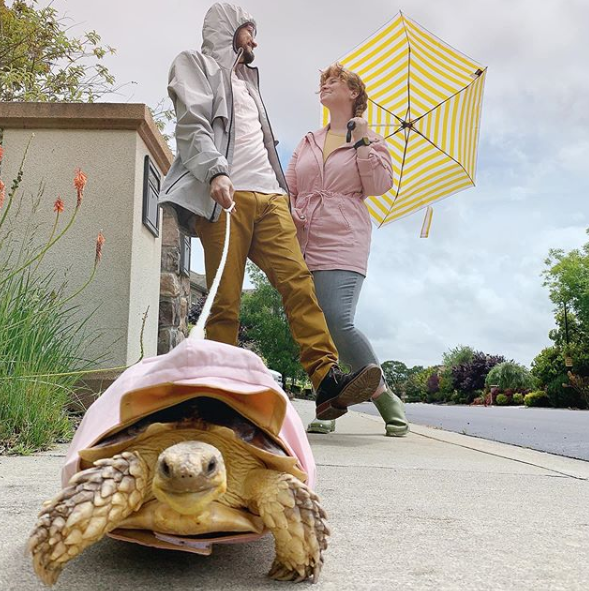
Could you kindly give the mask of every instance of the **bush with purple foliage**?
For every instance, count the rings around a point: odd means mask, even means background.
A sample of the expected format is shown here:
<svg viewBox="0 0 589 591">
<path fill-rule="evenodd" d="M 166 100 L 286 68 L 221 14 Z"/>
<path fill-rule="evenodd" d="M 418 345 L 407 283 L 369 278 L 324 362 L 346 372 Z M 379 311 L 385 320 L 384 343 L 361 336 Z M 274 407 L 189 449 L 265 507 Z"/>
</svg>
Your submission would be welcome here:
<svg viewBox="0 0 589 591">
<path fill-rule="evenodd" d="M 485 386 L 485 380 L 490 370 L 495 366 L 505 361 L 504 357 L 500 355 L 489 355 L 477 350 L 473 355 L 471 360 L 457 365 L 452 368 L 452 375 L 454 386 L 458 391 L 466 393 L 473 393 L 478 390 L 483 390 Z"/>
</svg>

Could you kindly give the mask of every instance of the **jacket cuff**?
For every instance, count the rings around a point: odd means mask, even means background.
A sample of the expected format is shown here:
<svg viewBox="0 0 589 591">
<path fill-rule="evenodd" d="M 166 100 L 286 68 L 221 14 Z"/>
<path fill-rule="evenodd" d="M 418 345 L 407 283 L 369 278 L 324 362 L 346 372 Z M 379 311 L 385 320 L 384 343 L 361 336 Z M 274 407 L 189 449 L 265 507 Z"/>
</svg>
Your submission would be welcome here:
<svg viewBox="0 0 589 591">
<path fill-rule="evenodd" d="M 210 183 L 214 177 L 218 176 L 223 175 L 229 176 L 229 171 L 227 166 L 223 164 L 218 164 L 213 166 L 208 170 L 205 182 Z"/>
<path fill-rule="evenodd" d="M 209 184 L 216 178 L 220 176 L 225 176 L 229 177 L 230 176 L 226 173 L 224 172 L 220 172 L 215 174 L 210 177 Z"/>
</svg>

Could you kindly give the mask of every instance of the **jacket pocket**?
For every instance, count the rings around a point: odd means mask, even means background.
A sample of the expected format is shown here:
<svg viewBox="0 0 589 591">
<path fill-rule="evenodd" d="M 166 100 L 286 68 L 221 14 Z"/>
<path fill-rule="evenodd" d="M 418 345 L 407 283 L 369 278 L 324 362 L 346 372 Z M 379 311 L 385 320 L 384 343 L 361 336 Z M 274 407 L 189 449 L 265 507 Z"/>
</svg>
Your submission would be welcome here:
<svg viewBox="0 0 589 591">
<path fill-rule="evenodd" d="M 168 187 L 167 188 L 164 194 L 169 194 L 169 193 L 174 186 L 182 180 L 185 176 L 189 174 L 190 171 L 187 170 L 182 174 Z"/>
<path fill-rule="evenodd" d="M 338 204 L 338 209 L 341 216 L 342 222 L 346 226 L 350 233 L 354 234 L 354 229 L 351 223 L 350 222 L 348 217 L 341 202 L 341 200 Z"/>
</svg>

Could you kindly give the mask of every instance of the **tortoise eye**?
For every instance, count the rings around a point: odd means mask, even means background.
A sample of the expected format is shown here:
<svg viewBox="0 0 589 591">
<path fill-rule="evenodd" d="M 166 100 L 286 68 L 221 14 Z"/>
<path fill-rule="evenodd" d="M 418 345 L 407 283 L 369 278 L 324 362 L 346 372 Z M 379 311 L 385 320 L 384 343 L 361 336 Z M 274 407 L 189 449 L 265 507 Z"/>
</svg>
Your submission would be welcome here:
<svg viewBox="0 0 589 591">
<path fill-rule="evenodd" d="M 207 474 L 209 475 L 213 473 L 216 469 L 217 467 L 217 463 L 216 459 L 211 459 L 208 464 L 206 470 Z"/>
</svg>

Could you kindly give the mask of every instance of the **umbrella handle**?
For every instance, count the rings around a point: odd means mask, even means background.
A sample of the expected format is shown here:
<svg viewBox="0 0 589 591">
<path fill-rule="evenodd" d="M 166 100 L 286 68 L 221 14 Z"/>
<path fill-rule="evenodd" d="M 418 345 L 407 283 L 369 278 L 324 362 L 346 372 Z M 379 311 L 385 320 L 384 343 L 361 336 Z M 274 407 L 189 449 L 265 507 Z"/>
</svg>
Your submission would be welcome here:
<svg viewBox="0 0 589 591">
<path fill-rule="evenodd" d="M 356 125 L 354 121 L 349 121 L 347 124 L 347 128 L 346 141 L 348 144 L 351 140 L 352 136 L 352 130 L 354 130 Z"/>
</svg>

